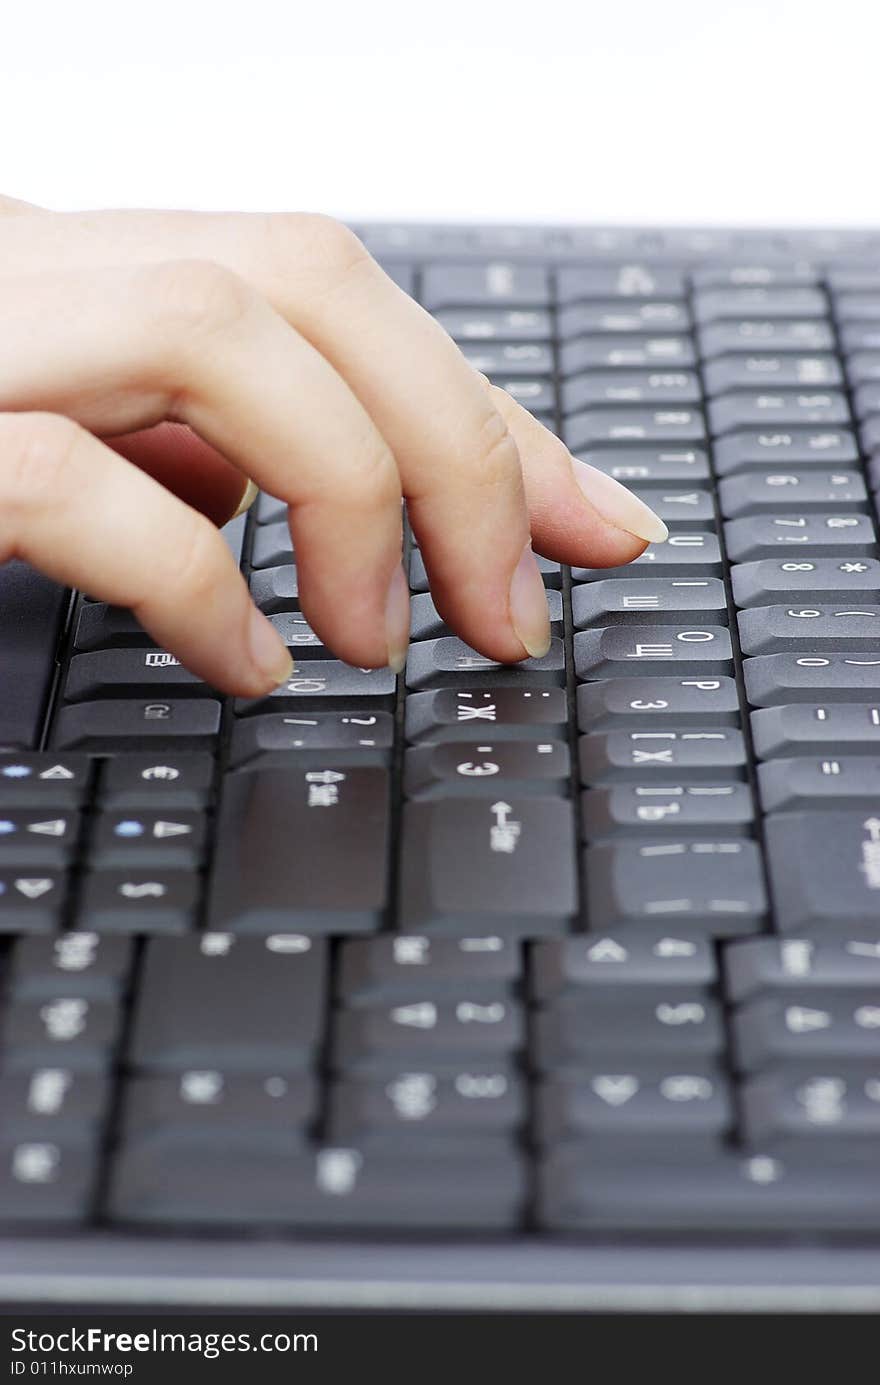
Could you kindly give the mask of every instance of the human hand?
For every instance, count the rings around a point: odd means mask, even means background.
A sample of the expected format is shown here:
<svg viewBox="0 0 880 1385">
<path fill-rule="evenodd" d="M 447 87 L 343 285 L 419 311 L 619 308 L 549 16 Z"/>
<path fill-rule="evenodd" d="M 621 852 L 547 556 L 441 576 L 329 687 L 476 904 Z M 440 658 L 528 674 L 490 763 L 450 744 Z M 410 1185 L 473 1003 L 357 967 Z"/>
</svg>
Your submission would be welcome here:
<svg viewBox="0 0 880 1385">
<path fill-rule="evenodd" d="M 445 332 L 386 276 L 351 232 L 325 216 L 138 212 L 54 213 L 0 198 L 0 561 L 21 556 L 57 580 L 133 610 L 152 638 L 218 689 L 252 697 L 268 691 L 290 674 L 290 658 L 275 629 L 255 607 L 217 528 L 240 507 L 248 478 L 288 504 L 304 614 L 325 645 L 354 666 L 402 668 L 409 633 L 409 594 L 401 563 L 403 495 L 441 616 L 467 643 L 494 660 L 511 662 L 545 653 L 551 637 L 544 588 L 529 545 L 556 562 L 595 567 L 623 565 L 666 534 L 662 522 L 619 483 L 581 462 L 512 399 L 473 371 Z"/>
</svg>

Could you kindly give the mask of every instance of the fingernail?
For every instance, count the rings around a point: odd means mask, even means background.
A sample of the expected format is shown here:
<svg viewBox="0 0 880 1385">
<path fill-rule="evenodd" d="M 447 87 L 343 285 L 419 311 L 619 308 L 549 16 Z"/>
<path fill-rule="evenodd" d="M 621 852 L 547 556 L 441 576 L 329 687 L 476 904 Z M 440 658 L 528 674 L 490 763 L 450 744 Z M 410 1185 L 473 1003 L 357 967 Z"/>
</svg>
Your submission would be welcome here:
<svg viewBox="0 0 880 1385">
<path fill-rule="evenodd" d="M 409 642 L 411 618 L 409 588 L 407 578 L 402 566 L 397 565 L 389 585 L 386 607 L 386 632 L 388 652 L 388 665 L 396 673 L 400 673 L 406 665 Z"/>
<path fill-rule="evenodd" d="M 577 485 L 601 516 L 609 523 L 649 543 L 663 542 L 668 536 L 667 526 L 647 505 L 614 478 L 586 463 L 573 459 L 573 471 Z"/>
<path fill-rule="evenodd" d="M 260 673 L 275 686 L 291 676 L 295 669 L 293 661 L 283 641 L 274 627 L 255 607 L 251 616 L 249 635 L 252 659 Z"/>
<path fill-rule="evenodd" d="M 531 544 L 526 544 L 511 580 L 509 599 L 511 621 L 518 637 L 530 656 L 536 658 L 543 658 L 550 648 L 551 634 L 549 612 L 544 585 L 531 548 Z"/>
<path fill-rule="evenodd" d="M 258 494 L 258 486 L 248 478 L 238 506 L 231 518 L 234 519 L 238 517 L 250 508 Z"/>
</svg>

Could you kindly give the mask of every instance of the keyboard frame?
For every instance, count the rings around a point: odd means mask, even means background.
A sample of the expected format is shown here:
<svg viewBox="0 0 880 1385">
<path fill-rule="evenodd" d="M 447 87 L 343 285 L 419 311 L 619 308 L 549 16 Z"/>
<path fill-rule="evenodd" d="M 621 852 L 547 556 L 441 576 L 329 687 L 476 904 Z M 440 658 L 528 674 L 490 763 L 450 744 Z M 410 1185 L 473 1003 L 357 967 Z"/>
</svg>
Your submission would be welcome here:
<svg viewBox="0 0 880 1385">
<path fill-rule="evenodd" d="M 83 1234 L 0 1238 L 0 1304 L 46 1309 L 77 1306 L 284 1309 L 741 1312 L 880 1311 L 880 1241 L 698 1239 L 608 1242 L 542 1237 L 361 1239 L 201 1236 L 165 1238 L 93 1231 Z M 800 257 L 818 264 L 831 260 L 880 261 L 880 229 L 528 226 L 397 223 L 352 224 L 372 253 L 384 264 L 420 259 L 465 261 L 492 258 L 560 264 L 587 261 L 598 266 L 641 259 L 672 266 L 714 261 L 771 264 Z"/>
</svg>

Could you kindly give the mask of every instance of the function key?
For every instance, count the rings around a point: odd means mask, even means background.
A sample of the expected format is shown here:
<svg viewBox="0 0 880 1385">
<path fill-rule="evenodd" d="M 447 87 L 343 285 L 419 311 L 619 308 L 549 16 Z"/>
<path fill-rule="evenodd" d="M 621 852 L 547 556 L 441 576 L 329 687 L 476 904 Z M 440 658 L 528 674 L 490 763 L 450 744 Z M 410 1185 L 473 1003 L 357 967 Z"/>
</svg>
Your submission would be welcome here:
<svg viewBox="0 0 880 1385">
<path fill-rule="evenodd" d="M 549 272 L 542 267 L 520 263 L 496 261 L 482 264 L 436 264 L 426 266 L 423 271 L 420 298 L 423 306 L 432 312 L 443 309 L 507 306 L 514 307 L 542 307 L 550 302 Z"/>
<path fill-rule="evenodd" d="M 79 815 L 73 811 L 0 809 L 0 866 L 16 869 L 41 866 L 63 868 L 71 863 L 80 827 Z"/>
<path fill-rule="evenodd" d="M 91 776 L 91 761 L 87 756 L 75 755 L 60 758 L 49 753 L 25 753 L 0 755 L 0 808 L 39 808 L 46 805 L 69 808 L 78 807 L 86 796 Z"/>
</svg>

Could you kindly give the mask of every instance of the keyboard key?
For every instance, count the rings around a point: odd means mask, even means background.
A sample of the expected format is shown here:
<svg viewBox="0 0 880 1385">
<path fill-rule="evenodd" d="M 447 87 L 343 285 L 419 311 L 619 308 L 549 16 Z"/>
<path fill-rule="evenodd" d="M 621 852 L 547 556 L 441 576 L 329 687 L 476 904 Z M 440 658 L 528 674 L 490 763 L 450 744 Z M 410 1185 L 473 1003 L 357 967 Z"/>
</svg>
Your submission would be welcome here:
<svg viewBox="0 0 880 1385">
<path fill-rule="evenodd" d="M 464 308 L 443 310 L 436 313 L 436 319 L 456 342 L 466 345 L 475 342 L 503 342 L 515 343 L 552 342 L 554 335 L 551 314 L 545 309 L 483 307 L 475 309 Z"/>
<path fill-rule="evenodd" d="M 622 835 L 676 832 L 690 836 L 706 831 L 741 832 L 752 823 L 753 812 L 750 788 L 742 782 L 717 778 L 696 783 L 669 783 L 645 782 L 644 775 L 640 784 L 620 783 L 585 790 L 581 798 L 584 838 L 589 841 Z"/>
<path fill-rule="evenodd" d="M 379 926 L 388 899 L 387 864 L 389 821 L 388 773 L 374 766 L 339 769 L 258 769 L 239 772 L 226 777 L 216 829 L 215 865 L 207 915 L 212 928 L 271 933 L 291 929 L 320 933 L 373 930 Z"/>
<path fill-rule="evenodd" d="M 231 1074 L 295 1074 L 311 1063 L 315 1048 L 321 1042 L 326 974 L 326 944 L 287 931 L 262 939 L 240 939 L 227 934 L 206 933 L 195 939 L 152 939 L 147 943 L 131 1038 L 130 1060 L 135 1068 L 158 1072 L 215 1069 Z"/>
<path fill-rule="evenodd" d="M 850 420 L 849 407 L 844 394 L 834 391 L 767 390 L 760 392 L 739 391 L 714 397 L 708 404 L 707 413 L 710 429 L 713 435 L 720 435 L 748 427 L 794 427 L 811 424 L 836 426 L 849 424 Z"/>
<path fill-rule="evenodd" d="M 61 1143 L 50 1140 L 27 1140 L 5 1145 L 0 1160 L 0 1223 L 15 1226 L 73 1224 L 84 1222 L 91 1210 L 98 1169 L 98 1152 L 96 1147 L 75 1139 Z"/>
<path fill-rule="evenodd" d="M 333 1141 L 374 1142 L 396 1142 L 401 1136 L 425 1138 L 451 1136 L 477 1139 L 489 1136 L 512 1136 L 525 1122 L 527 1111 L 525 1086 L 521 1079 L 503 1070 L 493 1071 L 491 1064 L 481 1063 L 477 1071 L 467 1070 L 454 1074 L 403 1071 L 382 1079 L 349 1079 L 332 1083 L 329 1092 L 329 1136 Z"/>
<path fill-rule="evenodd" d="M 736 389 L 753 389 L 757 387 L 773 389 L 802 387 L 815 388 L 832 388 L 843 383 L 843 372 L 836 357 L 829 354 L 800 355 L 794 354 L 776 354 L 759 351 L 745 355 L 733 355 L 716 357 L 705 364 L 703 373 L 707 395 L 711 397 Z"/>
<path fill-rule="evenodd" d="M 700 935 L 728 936 L 757 931 L 765 924 L 768 908 L 759 849 L 754 842 L 720 836 L 716 839 L 652 841 L 618 841 L 590 846 L 585 857 L 586 915 L 590 931 L 604 931 L 628 925 L 685 932 L 685 936 Z"/>
<path fill-rule="evenodd" d="M 658 721 L 665 727 L 691 726 L 697 724 L 737 725 L 739 720 L 739 702 L 736 684 L 733 678 L 681 678 L 644 675 L 640 677 L 613 678 L 581 686 L 577 690 L 578 722 L 581 732 L 593 732 L 608 729 L 657 729 Z"/>
<path fill-rule="evenodd" d="M 563 341 L 559 349 L 560 372 L 562 376 L 574 375 L 586 370 L 627 369 L 676 369 L 694 367 L 697 362 L 695 347 L 689 335 L 683 334 L 658 335 L 621 333 L 582 335 L 573 340 Z"/>
<path fill-rule="evenodd" d="M 660 447 L 625 448 L 612 446 L 594 448 L 578 453 L 580 459 L 630 486 L 646 487 L 665 486 L 672 482 L 684 482 L 688 484 L 702 484 L 710 478 L 708 458 L 703 450 L 694 448 Z"/>
<path fill-rule="evenodd" d="M 94 931 L 69 931 L 54 938 L 23 938 L 13 945 L 10 988 L 15 994 L 36 997 L 63 996 L 73 984 L 78 994 L 92 999 L 115 1000 L 121 998 L 127 988 L 133 957 L 133 946 L 129 939 L 99 937 Z"/>
<path fill-rule="evenodd" d="M 206 684 L 187 669 L 171 654 L 162 650 L 124 649 L 120 648 L 76 655 L 71 659 L 63 694 L 68 701 L 82 701 L 107 693 L 122 696 L 166 695 L 171 697 L 180 696 L 189 690 L 198 695 L 204 695 Z"/>
<path fill-rule="evenodd" d="M 0 817 L 0 868 L 11 867 L 19 869 L 43 866 L 60 869 L 71 863 L 80 829 L 79 814 L 67 811 L 47 813 L 36 810 L 3 811 Z"/>
<path fill-rule="evenodd" d="M 812 319 L 790 320 L 756 316 L 714 322 L 700 327 L 698 333 L 700 351 L 703 357 L 712 358 L 735 352 L 808 353 L 824 353 L 836 350 L 834 336 L 830 323 L 819 318 Z"/>
<path fill-rule="evenodd" d="M 98 815 L 93 826 L 88 857 L 89 863 L 93 868 L 172 869 L 198 868 L 204 855 L 207 823 L 203 814 L 183 811 L 165 812 L 161 810 L 147 811 L 140 810 L 136 813 L 121 811 L 104 811 Z"/>
<path fill-rule="evenodd" d="M 242 719 L 233 725 L 229 764 L 236 766 L 258 761 L 262 764 L 280 767 L 285 765 L 320 768 L 319 760 L 338 755 L 340 765 L 359 763 L 379 765 L 389 763 L 394 739 L 394 721 L 390 713 L 382 711 L 307 711 L 299 715 L 269 714 Z"/>
<path fill-rule="evenodd" d="M 540 1144 L 548 1145 L 571 1139 L 602 1141 L 605 1147 L 619 1143 L 624 1152 L 638 1153 L 646 1142 L 668 1141 L 708 1144 L 707 1155 L 714 1155 L 713 1145 L 727 1134 L 734 1122 L 733 1102 L 726 1083 L 720 1074 L 667 1072 L 663 1075 L 639 1072 L 596 1073 L 589 1078 L 567 1076 L 540 1083 L 536 1089 L 535 1137 Z"/>
<path fill-rule="evenodd" d="M 514 665 L 505 665 L 487 658 L 454 636 L 411 644 L 406 669 L 407 688 L 420 690 L 434 686 L 454 687 L 464 679 L 475 680 L 482 677 L 494 687 L 539 688 L 554 684 L 563 685 L 565 681 L 565 655 L 563 641 L 557 637 L 552 638 L 549 652 L 541 658 L 529 658 Z"/>
<path fill-rule="evenodd" d="M 843 606 L 789 606 L 777 605 L 757 607 L 739 613 L 738 622 L 741 649 L 744 655 L 757 655 L 774 652 L 800 651 L 835 652 L 862 647 L 873 649 L 880 638 L 880 605 L 861 604 L 858 608 Z"/>
<path fill-rule="evenodd" d="M 793 759 L 777 758 L 758 766 L 758 783 L 761 805 L 765 813 L 787 810 L 838 808 L 863 808 L 868 812 L 880 793 L 880 755 L 836 755 L 818 760 L 801 758 Z"/>
<path fill-rule="evenodd" d="M 827 706 L 805 703 L 762 708 L 751 713 L 751 731 L 756 756 L 761 760 L 776 756 L 856 754 L 880 755 L 880 697 L 876 706 L 831 703 Z"/>
<path fill-rule="evenodd" d="M 337 994 L 348 1005 L 366 1004 L 375 1005 L 397 1002 L 417 987 L 420 993 L 433 998 L 453 996 L 464 987 L 471 993 L 478 991 L 481 999 L 509 996 L 522 974 L 520 949 L 511 939 L 495 934 L 447 938 L 400 934 L 342 942 L 339 960 Z"/>
<path fill-rule="evenodd" d="M 834 1074 L 794 1075 L 770 1073 L 744 1081 L 741 1093 L 741 1120 L 746 1144 L 774 1153 L 798 1155 L 804 1148 L 803 1142 L 834 1157 L 835 1153 L 846 1153 L 846 1145 L 857 1155 L 861 1144 L 865 1156 L 871 1157 L 880 1129 L 880 1085 L 876 1079 L 844 1066 Z"/>
<path fill-rule="evenodd" d="M 747 761 L 745 744 L 741 732 L 731 728 L 692 728 L 687 730 L 628 731 L 620 730 L 582 736 L 579 741 L 580 782 L 586 786 L 645 781 L 647 776 L 661 783 L 688 780 L 745 777 Z"/>
<path fill-rule="evenodd" d="M 823 291 L 819 287 L 806 286 L 745 285 L 738 286 L 698 289 L 693 298 L 694 314 L 698 324 L 747 318 L 753 315 L 768 320 L 786 320 L 802 318 L 820 318 L 826 313 L 828 304 Z"/>
<path fill-rule="evenodd" d="M 412 802 L 404 806 L 399 906 L 400 926 L 408 931 L 460 935 L 482 931 L 497 932 L 504 936 L 563 931 L 578 907 L 573 842 L 574 822 L 571 804 L 559 798 L 506 796 L 495 801 L 446 799 Z"/>
<path fill-rule="evenodd" d="M 383 1076 L 404 1064 L 410 1069 L 426 1065 L 437 1071 L 457 1071 L 472 1061 L 503 1062 L 525 1044 L 525 1025 L 521 1006 L 510 998 L 481 999 L 479 988 L 472 993 L 465 983 L 453 998 L 425 998 L 415 979 L 408 994 L 391 1007 L 365 1006 L 336 1010 L 332 1021 L 331 1062 L 333 1070 Z"/>
<path fill-rule="evenodd" d="M 551 346 L 541 343 L 487 342 L 483 344 L 463 347 L 463 355 L 471 367 L 492 379 L 505 378 L 552 376 L 554 372 L 554 354 Z"/>
<path fill-rule="evenodd" d="M 0 755 L 0 811 L 10 808 L 79 808 L 86 797 L 91 777 L 92 762 L 85 756 L 67 756 L 60 758 L 47 752 L 39 753 L 28 752 L 18 755 Z"/>
<path fill-rule="evenodd" d="M 851 510 L 869 509 L 869 498 L 862 475 L 852 470 L 842 469 L 838 471 L 796 470 L 789 472 L 748 472 L 725 478 L 719 485 L 719 500 L 722 512 L 726 518 L 782 512 L 795 508 L 799 514 L 814 510 L 827 511 L 832 505 Z"/>
<path fill-rule="evenodd" d="M 278 632 L 284 642 L 293 653 L 296 661 L 328 657 L 329 652 L 318 635 L 311 627 L 302 613 L 297 611 L 288 611 L 268 616 L 270 623 Z"/>
<path fill-rule="evenodd" d="M 574 637 L 574 654 L 577 677 L 583 680 L 615 677 L 643 667 L 660 676 L 667 676 L 683 670 L 694 675 L 730 674 L 734 667 L 729 633 L 726 628 L 705 623 L 699 629 L 674 625 L 614 626 L 584 631 Z"/>
<path fill-rule="evenodd" d="M 880 1046 L 880 990 L 867 986 L 861 991 L 824 991 L 786 992 L 785 996 L 760 998 L 746 1002 L 735 1011 L 732 1018 L 732 1040 L 734 1059 L 740 1071 L 757 1072 L 789 1062 L 809 1065 L 852 1061 L 876 1064 Z"/>
<path fill-rule="evenodd" d="M 840 559 L 828 558 L 813 558 L 803 559 L 793 556 L 786 560 L 768 559 L 733 566 L 731 573 L 733 596 L 739 607 L 774 605 L 784 599 L 801 606 L 812 603 L 832 602 L 841 598 L 863 602 L 880 602 L 880 562 L 871 558 Z"/>
<path fill-rule="evenodd" d="M 177 934 L 191 931 L 196 924 L 201 897 L 201 879 L 195 871 L 161 868 L 103 869 L 84 873 L 79 898 L 78 927 L 95 930 L 96 934 Z"/>
<path fill-rule="evenodd" d="M 565 381 L 562 392 L 563 413 L 570 413 L 596 405 L 623 406 L 662 404 L 700 404 L 702 398 L 698 376 L 692 371 L 665 371 L 659 370 L 626 371 L 614 370 L 586 372 Z"/>
<path fill-rule="evenodd" d="M 543 267 L 507 262 L 492 262 L 485 264 L 430 264 L 423 272 L 419 301 L 432 313 L 439 309 L 456 308 L 480 309 L 485 306 L 540 307 L 550 303 L 549 274 Z"/>
<path fill-rule="evenodd" d="M 664 996 L 654 992 L 644 995 L 593 997 L 587 1007 L 574 998 L 533 1014 L 535 1063 L 542 1072 L 587 1064 L 612 1072 L 626 1072 L 630 1066 L 646 1060 L 685 1071 L 714 1065 L 724 1050 L 723 1018 L 719 1004 L 704 991 L 694 987 L 670 987 Z"/>
<path fill-rule="evenodd" d="M 880 658 L 868 658 L 869 651 L 853 649 L 847 652 L 824 655 L 773 654 L 745 660 L 743 666 L 746 693 L 749 701 L 755 707 L 802 702 L 875 702 L 880 694 Z"/>
<path fill-rule="evenodd" d="M 145 808 L 158 807 L 193 811 L 205 807 L 211 795 L 215 776 L 215 762 L 209 754 L 192 753 L 158 758 L 147 754 L 134 754 L 109 759 L 103 764 L 99 786 L 99 801 L 105 809 Z"/>
<path fill-rule="evenodd" d="M 281 566 L 270 567 L 252 572 L 249 581 L 250 592 L 254 603 L 266 614 L 278 613 L 298 609 L 299 605 L 298 576 L 296 567 L 291 564 Z"/>
<path fill-rule="evenodd" d="M 877 904 L 880 887 L 880 825 L 872 812 L 857 811 L 813 812 L 774 815 L 765 823 L 768 859 L 778 930 L 784 933 L 830 935 L 874 936 L 877 931 Z"/>
<path fill-rule="evenodd" d="M 714 464 L 717 475 L 722 477 L 744 471 L 768 468 L 790 469 L 816 466 L 858 465 L 859 453 L 854 435 L 849 430 L 838 428 L 811 429 L 805 428 L 745 428 L 719 439 L 714 446 Z"/>
<path fill-rule="evenodd" d="M 564 426 L 564 436 L 569 449 L 576 450 L 607 442 L 652 442 L 702 440 L 707 435 L 701 411 L 690 408 L 670 407 L 657 409 L 621 409 L 603 408 L 589 409 L 567 416 Z"/>
<path fill-rule="evenodd" d="M 147 741 L 158 749 L 200 749 L 209 746 L 220 730 L 221 706 L 220 702 L 201 699 L 145 700 L 110 699 L 61 707 L 57 717 L 52 740 L 55 747 L 89 749 L 107 752 L 117 748 L 134 748 L 134 743 Z"/>
<path fill-rule="evenodd" d="M 56 932 L 61 926 L 67 902 L 67 877 L 60 871 L 39 869 L 35 875 L 24 869 L 0 872 L 0 934 Z"/>
<path fill-rule="evenodd" d="M 452 635 L 451 631 L 444 623 L 437 610 L 430 593 L 418 593 L 411 598 L 411 640 L 418 641 Z M 563 634 L 563 610 L 562 593 L 558 590 L 547 587 L 545 591 L 553 634 L 559 636 Z"/>
<path fill-rule="evenodd" d="M 298 1152 L 301 1137 L 316 1114 L 317 1099 L 316 1084 L 310 1074 L 294 1073 L 281 1076 L 267 1069 L 266 1075 L 198 1068 L 166 1076 L 132 1077 L 124 1085 L 123 1138 L 130 1140 L 163 1131 L 185 1137 L 233 1143 L 258 1133 L 278 1141 L 289 1135 L 292 1152 Z"/>
<path fill-rule="evenodd" d="M 701 578 L 722 575 L 722 562 L 718 538 L 713 532 L 672 532 L 663 544 L 651 545 L 630 563 L 623 567 L 602 569 L 572 568 L 571 575 L 574 582 L 622 578 L 641 578 L 647 569 L 663 578 L 697 576 Z"/>
<path fill-rule="evenodd" d="M 690 528 L 696 525 L 715 527 L 715 509 L 712 495 L 709 490 L 681 489 L 642 489 L 635 487 L 635 492 L 672 530 Z"/>
<path fill-rule="evenodd" d="M 567 736 L 567 705 L 565 692 L 559 688 L 522 690 L 494 685 L 487 689 L 448 689 L 412 694 L 406 699 L 406 735 L 409 742 L 432 741 L 484 741 L 488 735 L 493 740 L 547 739 Z"/>
<path fill-rule="evenodd" d="M 561 268 L 557 274 L 557 298 L 560 303 L 636 298 L 642 300 L 658 298 L 674 299 L 685 297 L 685 280 L 680 271 L 647 264 L 632 263 L 618 266 L 589 267 L 583 266 Z"/>
<path fill-rule="evenodd" d="M 686 579 L 644 577 L 625 579 L 606 579 L 573 586 L 571 595 L 573 625 L 578 629 L 599 625 L 626 623 L 670 623 L 670 617 L 687 617 L 697 613 L 711 619 L 714 624 L 727 623 L 727 602 L 723 582 L 716 578 L 700 578 Z"/>
<path fill-rule="evenodd" d="M 409 798 L 475 797 L 498 796 L 502 789 L 509 794 L 567 794 L 571 770 L 568 748 L 562 741 L 501 741 L 494 745 L 450 742 L 411 748 L 406 751 L 404 769 L 404 791 Z"/>
<path fill-rule="evenodd" d="M 72 979 L 63 994 L 53 998 L 14 993 L 7 999 L 2 1026 L 5 1063 L 12 1071 L 36 1066 L 65 1066 L 75 1070 L 104 1070 L 122 1037 L 124 1014 L 119 1001 L 93 998 L 79 991 Z"/>
<path fill-rule="evenodd" d="M 793 991 L 803 992 L 814 987 L 822 991 L 880 986 L 880 941 L 848 940 L 828 936 L 819 941 L 791 938 L 779 940 L 769 938 L 738 940 L 728 945 L 724 952 L 725 990 L 730 1000 L 736 1003 L 766 993 Z"/>
<path fill-rule="evenodd" d="M 394 704 L 396 690 L 396 676 L 389 668 L 359 669 L 337 660 L 310 660 L 304 668 L 295 670 L 292 676 L 265 697 L 254 699 L 235 699 L 236 713 L 268 712 L 324 705 L 334 702 L 343 703 L 346 708 L 370 707 L 379 710 L 387 710 Z"/>
<path fill-rule="evenodd" d="M 758 264 L 701 265 L 693 271 L 691 277 L 694 287 L 699 290 L 710 288 L 777 287 L 782 286 L 814 285 L 818 283 L 818 271 L 801 261 L 792 261 L 788 263 Z"/>
<path fill-rule="evenodd" d="M 717 965 L 711 945 L 703 939 L 662 936 L 653 939 L 619 930 L 583 937 L 537 941 L 530 950 L 531 996 L 537 1004 L 546 1004 L 564 996 L 579 997 L 584 1004 L 593 996 L 612 995 L 625 999 L 635 993 L 644 995 L 650 988 L 665 995 L 671 987 L 712 986 L 717 980 Z"/>
<path fill-rule="evenodd" d="M 802 554 L 807 558 L 877 556 L 877 538 L 872 518 L 863 514 L 829 514 L 813 512 L 802 515 L 789 512 L 783 515 L 751 517 L 726 521 L 724 528 L 728 556 L 732 562 L 751 561 L 774 557 L 783 548 L 792 553 Z"/>
<path fill-rule="evenodd" d="M 650 299 L 642 302 L 633 299 L 626 302 L 610 300 L 563 305 L 558 314 L 558 333 L 561 341 L 583 335 L 635 335 L 652 332 L 675 333 L 689 330 L 691 318 L 685 301 Z"/>
<path fill-rule="evenodd" d="M 93 1072 L 78 1072 L 62 1067 L 34 1068 L 0 1075 L 0 1103 L 4 1113 L 2 1142 L 51 1141 L 76 1138 L 85 1143 L 98 1137 L 107 1114 L 110 1094 L 110 1082 L 104 1074 Z"/>
<path fill-rule="evenodd" d="M 22 562 L 6 561 L 0 568 L 0 646 L 4 670 L 14 670 L 14 677 L 7 674 L 0 681 L 0 746 L 7 749 L 17 747 L 28 749 L 39 744 L 48 697 L 56 669 L 55 654 L 69 602 L 68 591 Z"/>
<path fill-rule="evenodd" d="M 426 568 L 420 551 L 416 546 L 411 555 L 409 569 L 409 576 L 410 586 L 413 591 L 423 593 L 428 592 L 430 584 Z M 561 570 L 560 565 L 535 553 L 535 561 L 547 587 L 560 587 L 562 583 Z"/>
<path fill-rule="evenodd" d="M 290 564 L 294 561 L 292 540 L 287 519 L 258 526 L 256 530 L 251 555 L 251 564 L 254 569 L 265 569 Z"/>
</svg>

